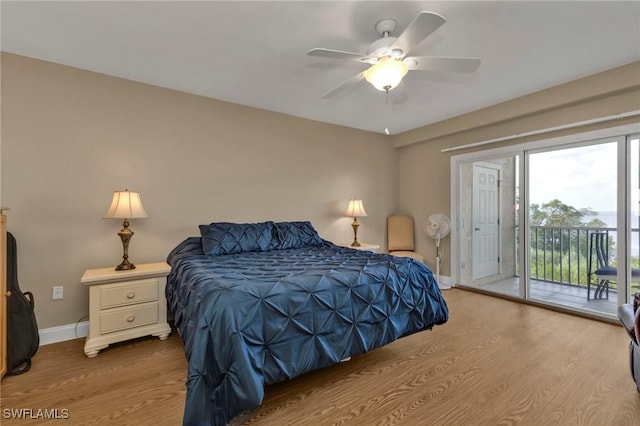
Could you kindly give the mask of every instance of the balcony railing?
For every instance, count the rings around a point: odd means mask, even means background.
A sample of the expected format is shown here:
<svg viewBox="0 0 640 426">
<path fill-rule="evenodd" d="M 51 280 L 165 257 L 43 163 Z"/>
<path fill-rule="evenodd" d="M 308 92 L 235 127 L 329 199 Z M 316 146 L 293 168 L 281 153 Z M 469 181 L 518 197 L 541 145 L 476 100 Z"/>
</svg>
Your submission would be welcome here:
<svg viewBox="0 0 640 426">
<path fill-rule="evenodd" d="M 609 264 L 615 264 L 616 246 L 616 228 L 600 228 L 545 226 L 531 226 L 530 243 L 531 279 L 571 286 L 586 287 L 589 275 L 589 256 L 592 249 L 590 246 L 591 234 L 598 232 L 606 233 L 609 244 Z M 635 228 L 631 233 L 640 236 L 639 229 Z M 594 257 L 592 269 L 596 269 Z M 617 287 L 613 284 L 613 288 Z"/>
</svg>

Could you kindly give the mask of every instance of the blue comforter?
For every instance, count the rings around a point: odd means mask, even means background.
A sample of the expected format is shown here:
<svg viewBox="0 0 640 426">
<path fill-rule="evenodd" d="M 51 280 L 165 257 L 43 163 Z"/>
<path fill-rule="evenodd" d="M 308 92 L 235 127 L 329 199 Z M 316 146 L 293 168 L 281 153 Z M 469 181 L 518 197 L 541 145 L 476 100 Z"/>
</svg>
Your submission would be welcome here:
<svg viewBox="0 0 640 426">
<path fill-rule="evenodd" d="M 183 425 L 223 425 L 243 411 L 259 407 L 264 397 L 264 385 L 287 380 L 308 371 L 332 365 L 347 357 L 366 352 L 408 335 L 448 321 L 448 309 L 430 270 L 423 264 L 411 259 L 339 247 L 327 242 L 319 246 L 220 255 L 204 255 L 200 238 L 193 237 L 184 241 L 171 252 L 167 261 L 172 267 L 166 291 L 169 308 L 184 343 L 188 365 L 187 392 Z"/>
</svg>

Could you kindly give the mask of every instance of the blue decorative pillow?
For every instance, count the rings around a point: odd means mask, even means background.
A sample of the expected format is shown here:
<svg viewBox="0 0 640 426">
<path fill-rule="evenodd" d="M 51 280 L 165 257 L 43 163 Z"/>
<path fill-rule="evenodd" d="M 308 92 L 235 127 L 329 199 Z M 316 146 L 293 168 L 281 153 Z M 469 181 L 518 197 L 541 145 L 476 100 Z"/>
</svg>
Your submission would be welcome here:
<svg viewBox="0 0 640 426">
<path fill-rule="evenodd" d="M 309 221 L 301 221 L 299 222 L 280 222 L 274 224 L 275 236 L 277 243 L 275 248 L 280 249 L 301 248 L 301 247 L 322 245 L 324 242 L 313 227 Z"/>
<path fill-rule="evenodd" d="M 202 247 L 204 254 L 213 255 L 222 255 L 246 252 L 265 251 L 273 249 L 277 242 L 273 238 L 273 231 L 274 223 L 270 221 L 259 223 L 248 223 L 242 224 L 223 222 L 217 222 L 206 225 L 199 225 L 202 238 Z"/>
</svg>

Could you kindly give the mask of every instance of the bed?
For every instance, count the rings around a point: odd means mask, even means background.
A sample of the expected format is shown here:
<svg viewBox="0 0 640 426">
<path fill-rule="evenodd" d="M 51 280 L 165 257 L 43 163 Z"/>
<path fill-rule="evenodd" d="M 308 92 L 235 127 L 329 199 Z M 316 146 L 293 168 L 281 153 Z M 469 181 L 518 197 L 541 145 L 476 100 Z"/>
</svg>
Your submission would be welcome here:
<svg viewBox="0 0 640 426">
<path fill-rule="evenodd" d="M 184 344 L 188 363 L 187 390 L 183 425 L 225 425 L 234 417 L 246 411 L 258 408 L 262 402 L 265 385 L 287 380 L 309 371 L 329 366 L 354 355 L 361 354 L 408 335 L 445 323 L 448 318 L 448 309 L 430 270 L 422 263 L 412 259 L 340 247 L 322 239 L 309 222 L 269 222 L 241 224 L 219 222 L 200 226 L 201 236 L 188 238 L 172 250 L 167 259 L 172 269 L 167 281 L 166 292 L 169 310 Z"/>
</svg>

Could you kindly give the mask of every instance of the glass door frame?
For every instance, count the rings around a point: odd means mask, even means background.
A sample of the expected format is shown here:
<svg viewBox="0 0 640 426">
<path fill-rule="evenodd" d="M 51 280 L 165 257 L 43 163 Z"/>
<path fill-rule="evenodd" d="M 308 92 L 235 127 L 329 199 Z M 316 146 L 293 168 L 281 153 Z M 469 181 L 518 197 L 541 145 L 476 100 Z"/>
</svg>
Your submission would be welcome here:
<svg viewBox="0 0 640 426">
<path fill-rule="evenodd" d="M 461 268 L 460 254 L 461 246 L 461 219 L 459 214 L 460 210 L 460 193 L 461 189 L 460 168 L 464 164 L 480 163 L 492 160 L 497 158 L 514 157 L 518 157 L 518 165 L 517 169 L 519 174 L 520 192 L 520 196 L 523 196 L 522 188 L 523 178 L 523 165 L 524 151 L 522 147 L 513 145 L 501 148 L 490 149 L 452 156 L 450 162 L 450 177 L 451 187 L 450 192 L 451 196 L 450 203 L 451 222 L 456 232 L 452 235 L 450 247 L 451 271 L 451 282 L 455 284 L 460 284 Z M 519 242 L 523 241 L 523 232 L 522 209 L 520 209 L 518 220 L 519 225 L 517 233 Z M 518 247 L 518 252 L 517 259 L 520 263 L 519 267 L 521 271 L 524 271 L 522 261 L 524 252 L 522 248 L 522 242 Z M 519 299 L 525 299 L 525 287 L 521 284 L 524 278 L 521 273 L 520 280 Z M 519 204 L 523 205 L 521 197 Z M 526 288 L 528 288 L 528 283 L 526 283 Z"/>
<path fill-rule="evenodd" d="M 615 160 L 616 162 L 616 175 L 615 179 L 617 191 L 615 201 L 617 222 L 616 231 L 616 247 L 626 247 L 623 242 L 620 236 L 624 238 L 626 231 L 620 220 L 621 206 L 620 200 L 625 196 L 621 189 L 625 187 L 620 185 L 620 180 L 624 173 L 621 167 L 621 160 L 626 163 L 624 155 L 621 158 L 621 152 L 624 154 L 625 139 L 624 135 L 617 134 L 606 137 L 585 139 L 581 137 L 579 141 L 553 144 L 552 146 L 548 146 L 527 150 L 525 152 L 525 160 L 527 179 L 527 184 L 524 190 L 528 201 L 530 198 L 531 184 L 528 178 L 532 169 L 530 162 L 532 156 L 539 154 L 551 153 L 560 151 L 584 148 L 605 144 L 616 144 Z M 616 318 L 615 314 L 611 314 L 595 309 L 583 309 L 572 307 L 562 303 L 556 303 L 552 300 L 546 299 L 533 298 L 530 292 L 527 292 L 529 300 L 562 309 L 580 312 L 587 315 L 608 318 Z M 621 297 L 617 297 L 617 304 L 620 305 L 622 300 L 627 300 L 626 296 L 627 291 L 621 292 L 621 288 L 618 284 L 618 295 L 626 295 Z M 526 248 L 531 247 L 530 233 L 526 232 Z M 532 262 L 530 258 L 529 251 L 525 253 L 530 266 Z M 618 262 L 618 275 L 624 270 Z M 524 210 L 529 220 L 529 208 Z M 620 281 L 618 276 L 615 283 L 623 283 L 626 281 Z M 531 275 L 530 270 L 527 276 L 528 283 Z M 530 220 L 528 221 L 526 229 L 529 229 Z M 618 257 L 622 250 L 617 250 Z M 580 137 L 579 133 L 576 137 Z"/>
<path fill-rule="evenodd" d="M 624 231 L 618 238 L 618 243 L 625 248 L 623 257 L 620 251 L 617 254 L 618 274 L 617 278 L 619 283 L 629 283 L 625 286 L 624 299 L 622 303 L 619 296 L 619 306 L 623 303 L 630 303 L 632 299 L 631 291 L 632 289 L 632 265 L 631 261 L 633 233 L 632 212 L 632 204 L 633 202 L 632 191 L 637 191 L 638 198 L 640 195 L 640 158 L 638 158 L 637 166 L 638 170 L 633 170 L 632 161 L 632 140 L 640 140 L 640 132 L 636 133 L 628 133 L 623 143 L 620 143 L 618 151 L 618 167 L 622 167 L 625 169 L 618 176 L 619 198 L 622 193 L 622 200 L 618 200 L 618 212 L 617 223 L 622 224 Z M 637 179 L 638 187 L 633 189 L 632 185 L 633 183 L 632 172 L 638 173 Z M 640 228 L 639 230 L 639 240 L 640 238 Z"/>
<path fill-rule="evenodd" d="M 626 283 L 624 294 L 618 296 L 618 304 L 629 303 L 631 271 L 630 265 L 631 241 L 627 237 L 631 231 L 630 207 L 631 193 L 630 162 L 630 137 L 640 133 L 640 123 L 629 124 L 529 142 L 524 142 L 507 146 L 476 151 L 450 156 L 450 215 L 455 233 L 452 237 L 450 247 L 451 271 L 451 281 L 454 286 L 460 284 L 461 269 L 460 252 L 461 245 L 460 220 L 460 167 L 465 164 L 501 157 L 518 156 L 519 163 L 520 207 L 517 220 L 519 225 L 517 234 L 519 239 L 518 256 L 520 275 L 520 284 L 519 299 L 529 300 L 530 288 L 530 262 L 528 248 L 530 244 L 528 229 L 530 225 L 529 216 L 529 173 L 528 154 L 532 151 L 537 151 L 564 146 L 572 146 L 587 145 L 594 141 L 615 137 L 621 137 L 618 146 L 618 185 L 617 204 L 619 233 L 623 238 L 618 242 L 627 249 L 618 251 L 618 283 Z M 561 305 L 551 305 L 569 311 L 580 311 Z M 594 316 L 611 319 L 610 315 Z M 626 257 L 620 254 L 626 252 Z"/>
</svg>

